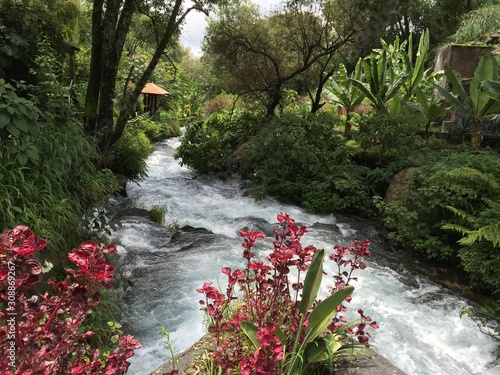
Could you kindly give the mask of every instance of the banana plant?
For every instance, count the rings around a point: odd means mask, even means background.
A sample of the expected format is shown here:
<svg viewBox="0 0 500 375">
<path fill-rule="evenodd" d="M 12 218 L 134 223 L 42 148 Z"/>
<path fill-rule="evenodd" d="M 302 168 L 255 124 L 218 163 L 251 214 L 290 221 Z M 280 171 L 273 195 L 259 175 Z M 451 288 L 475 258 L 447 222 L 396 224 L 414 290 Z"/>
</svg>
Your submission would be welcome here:
<svg viewBox="0 0 500 375">
<path fill-rule="evenodd" d="M 403 85 L 402 88 L 408 99 L 411 99 L 415 94 L 421 84 L 430 75 L 429 73 L 430 69 L 425 70 L 425 64 L 429 47 L 429 31 L 426 29 L 420 38 L 415 61 L 414 61 L 412 52 L 413 48 L 413 38 L 411 33 L 408 39 L 408 53 L 403 53 L 403 57 L 402 62 L 404 71 L 408 72 L 408 78 Z"/>
<path fill-rule="evenodd" d="M 419 116 L 418 121 L 424 125 L 425 133 L 425 139 L 427 140 L 431 124 L 437 122 L 445 116 L 450 111 L 441 105 L 439 97 L 434 92 L 436 84 L 444 77 L 444 73 L 442 71 L 438 72 L 434 72 L 426 71 L 419 85 L 414 89 L 413 96 L 408 103 L 410 107 L 417 111 Z"/>
<path fill-rule="evenodd" d="M 480 87 L 481 91 L 494 100 L 498 102 L 500 102 L 500 81 L 487 80 L 482 83 Z M 500 113 L 499 113 L 492 115 L 491 119 L 495 121 L 500 121 Z"/>
<path fill-rule="evenodd" d="M 397 116 L 401 110 L 401 99 L 402 101 L 401 89 L 409 72 L 405 70 L 401 70 L 395 74 L 391 73 L 391 68 L 388 64 L 388 53 L 387 48 L 383 48 L 379 53 L 374 52 L 368 57 L 364 59 L 362 63 L 364 80 L 366 80 L 367 84 L 358 79 L 352 78 L 350 80 L 353 85 L 369 100 L 376 111 L 382 114 L 389 114 Z"/>
<path fill-rule="evenodd" d="M 499 69 L 498 64 L 491 55 L 484 55 L 479 62 L 470 85 L 469 94 L 465 89 L 455 73 L 448 65 L 444 67 L 445 76 L 451 85 L 451 93 L 441 86 L 436 86 L 439 92 L 454 110 L 461 111 L 467 124 L 472 126 L 472 131 L 471 148 L 480 148 L 482 137 L 480 127 L 480 122 L 488 116 L 496 112 L 500 111 L 500 102 L 497 95 L 495 96 L 497 85 L 492 83 L 498 81 Z"/>
<path fill-rule="evenodd" d="M 416 93 L 421 85 L 431 78 L 430 70 L 425 68 L 429 45 L 429 32 L 427 29 L 420 37 L 416 58 L 413 57 L 413 36 L 409 35 L 409 39 L 400 44 L 398 37 L 391 45 L 381 39 L 382 48 L 374 50 L 372 54 L 363 61 L 363 71 L 366 84 L 360 79 L 354 77 L 351 81 L 368 99 L 379 113 L 390 114 L 396 116 L 400 114 L 403 104 L 415 98 Z"/>
<path fill-rule="evenodd" d="M 425 139 L 427 140 L 431 124 L 444 117 L 448 110 L 442 107 L 439 102 L 436 96 L 431 94 L 426 93 L 420 88 L 416 88 L 414 95 L 414 99 L 410 103 L 410 107 L 416 109 L 419 115 L 419 121 L 424 124 L 425 130 Z"/>
<path fill-rule="evenodd" d="M 344 108 L 346 112 L 346 118 L 345 122 L 344 135 L 349 138 L 352 125 L 351 118 L 357 106 L 361 104 L 365 97 L 365 95 L 351 84 L 350 79 L 362 80 L 362 67 L 361 69 L 362 60 L 359 59 L 352 74 L 348 75 L 347 70 L 344 64 L 340 64 L 339 68 L 335 74 L 330 80 L 328 89 L 325 93 L 326 98 L 334 103 L 338 104 Z"/>
</svg>

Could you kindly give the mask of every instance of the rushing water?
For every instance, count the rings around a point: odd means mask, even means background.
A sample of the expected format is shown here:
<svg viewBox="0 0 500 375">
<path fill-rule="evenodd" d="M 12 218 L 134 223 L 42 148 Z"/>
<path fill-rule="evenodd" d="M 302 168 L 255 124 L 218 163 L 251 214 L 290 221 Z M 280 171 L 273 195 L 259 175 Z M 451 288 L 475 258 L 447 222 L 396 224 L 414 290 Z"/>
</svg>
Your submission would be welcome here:
<svg viewBox="0 0 500 375">
<path fill-rule="evenodd" d="M 479 332 L 476 325 L 467 318 L 460 319 L 458 312 L 469 303 L 461 297 L 403 266 L 394 253 L 387 251 L 375 228 L 359 219 L 331 215 L 321 216 L 308 214 L 296 207 L 281 204 L 269 199 L 257 202 L 248 194 L 243 181 L 236 177 L 223 180 L 199 175 L 181 166 L 171 157 L 180 140 L 175 139 L 158 144 L 158 150 L 148 159 L 149 177 L 139 185 L 133 184 L 128 187 L 129 197 L 119 203 L 120 208 L 129 207 L 149 208 L 154 205 L 167 205 L 166 225 L 157 225 L 143 218 L 129 217 L 122 221 L 123 225 L 113 232 L 112 241 L 119 245 L 119 252 L 115 260 L 119 269 L 131 282 L 124 296 L 125 312 L 124 326 L 140 340 L 143 346 L 132 359 L 128 374 L 147 374 L 164 363 L 167 352 L 163 344 L 160 327 L 165 325 L 171 333 L 178 349 L 185 350 L 204 334 L 203 317 L 198 304 L 200 296 L 196 291 L 204 282 L 222 280 L 220 269 L 225 266 L 241 267 L 241 240 L 237 231 L 243 228 L 255 228 L 269 233 L 269 228 L 276 223 L 276 215 L 281 211 L 287 212 L 300 223 L 308 226 L 310 232 L 304 236 L 304 243 L 331 250 L 335 243 L 348 244 L 351 239 L 371 239 L 373 256 L 368 262 L 368 268 L 359 272 L 351 310 L 361 308 L 379 323 L 380 328 L 373 335 L 372 342 L 380 353 L 409 375 L 454 375 L 481 374 L 495 366 L 498 359 L 498 348 L 489 337 Z M 206 229 L 198 232 L 179 233 L 170 240 L 168 226 L 173 223 Z M 267 253 L 271 247 L 270 239 L 262 241 L 260 248 Z M 326 291 L 328 277 L 323 282 Z"/>
</svg>

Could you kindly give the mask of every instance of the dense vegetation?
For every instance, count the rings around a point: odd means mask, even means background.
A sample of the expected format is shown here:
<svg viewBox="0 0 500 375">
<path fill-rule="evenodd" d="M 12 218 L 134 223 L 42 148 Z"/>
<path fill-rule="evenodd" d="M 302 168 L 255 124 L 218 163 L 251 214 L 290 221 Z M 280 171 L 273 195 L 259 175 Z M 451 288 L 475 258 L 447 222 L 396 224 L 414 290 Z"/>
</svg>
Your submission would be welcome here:
<svg viewBox="0 0 500 375">
<path fill-rule="evenodd" d="M 431 56 L 447 39 L 460 43 L 487 40 L 498 27 L 498 1 L 444 0 L 435 1 L 375 0 L 324 1 L 316 0 L 288 0 L 266 16 L 247 0 L 200 1 L 188 7 L 186 1 L 116 0 L 5 0 L 0 3 L 0 231 L 26 224 L 39 236 L 49 239 L 49 251 L 38 255 L 41 264 L 55 264 L 49 274 L 62 278 L 68 250 L 90 238 L 101 239 L 106 222 L 103 210 L 110 195 L 117 192 L 116 173 L 137 181 L 147 175 L 146 158 L 154 149 L 154 142 L 180 134 L 180 125 L 187 126 L 177 157 L 201 173 L 237 172 L 251 180 L 256 198 L 271 195 L 314 212 L 345 212 L 380 218 L 402 248 L 463 268 L 475 289 L 491 294 L 499 290 L 500 200 L 498 151 L 482 148 L 483 122 L 497 120 L 500 109 L 498 63 L 489 55 L 482 59 L 469 88 L 447 67 L 443 73 L 433 73 Z M 211 11 L 218 3 L 225 3 L 210 21 L 201 61 L 177 44 L 180 28 L 189 11 Z M 146 114 L 139 98 L 145 83 L 152 80 L 172 93 L 153 116 Z M 93 341 L 102 347 L 113 346 L 111 329 L 104 329 L 113 318 L 112 297 L 85 323 L 93 330 L 99 324 L 104 334 Z M 432 135 L 452 110 L 457 112 L 458 131 L 447 142 Z M 387 201 L 383 198 L 394 174 L 409 169 L 405 187 Z M 436 85 L 445 74 L 452 92 L 439 88 L 442 97 L 436 95 Z"/>
<path fill-rule="evenodd" d="M 214 68 L 223 80 L 221 86 L 239 96 L 242 107 L 253 108 L 253 115 L 248 115 L 248 109 L 224 110 L 212 115 L 205 121 L 189 125 L 177 155 L 186 164 L 201 172 L 238 172 L 250 179 L 256 196 L 272 195 L 283 201 L 298 204 L 313 212 L 345 212 L 378 217 L 390 230 L 398 246 L 428 258 L 460 267 L 468 274 L 471 286 L 482 292 L 493 294 L 498 290 L 499 247 L 498 216 L 494 213 L 500 199 L 499 183 L 498 150 L 481 147 L 483 122 L 497 118 L 500 105 L 498 89 L 498 63 L 490 55 L 482 58 L 469 88 L 464 86 L 455 72 L 446 67 L 444 72 L 433 73 L 428 59 L 433 33 L 422 32 L 417 44 L 411 34 L 406 40 L 385 41 L 351 69 L 333 58 L 333 72 L 324 62 L 315 67 L 327 79 L 311 86 L 322 90 L 321 103 L 317 106 L 315 93 L 307 90 L 301 81 L 316 65 L 306 66 L 307 74 L 295 75 L 293 71 L 305 69 L 307 60 L 296 66 L 287 65 L 265 41 L 272 44 L 272 38 L 249 33 L 246 15 L 260 22 L 269 22 L 294 34 L 291 23 L 281 23 L 280 13 L 263 19 L 256 8 L 249 8 L 226 10 L 210 26 L 205 46 L 208 62 L 217 62 Z M 495 30 L 497 25 L 490 15 L 498 5 L 491 4 L 476 10 L 464 19 L 453 39 L 469 33 L 465 41 Z M 447 134 L 447 139 L 435 136 L 441 121 L 458 111 L 456 133 Z M 394 175 L 409 169 L 404 188 L 384 201 L 386 191 Z M 450 84 L 451 94 L 437 85 L 444 75 Z M 473 33 L 471 20 L 479 16 L 483 28 Z M 264 67 L 273 64 L 277 67 L 275 73 L 265 67 L 261 73 L 252 73 L 256 66 Z M 239 60 L 240 55 L 253 62 L 248 67 Z M 364 102 L 372 109 L 357 113 Z M 273 32 L 271 25 L 261 28 L 261 33 Z M 269 92 L 263 82 L 275 82 Z M 240 27 L 234 34 L 224 28 Z M 343 41 L 337 41 L 336 47 L 343 48 Z M 338 56 L 339 50 L 331 50 L 332 56 Z M 283 12 L 298 12 L 290 7 Z M 343 31 L 346 26 L 333 23 Z M 317 62 L 326 57 L 317 55 Z M 223 50 L 222 44 L 232 46 Z"/>
</svg>

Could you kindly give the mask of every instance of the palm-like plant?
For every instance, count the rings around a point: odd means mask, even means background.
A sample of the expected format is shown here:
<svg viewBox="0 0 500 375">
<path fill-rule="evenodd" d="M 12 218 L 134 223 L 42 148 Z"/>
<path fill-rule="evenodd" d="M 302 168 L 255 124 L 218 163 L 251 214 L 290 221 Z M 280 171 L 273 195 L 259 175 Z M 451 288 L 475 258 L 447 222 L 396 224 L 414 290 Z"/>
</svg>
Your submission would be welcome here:
<svg viewBox="0 0 500 375">
<path fill-rule="evenodd" d="M 363 73 L 366 84 L 358 79 L 351 79 L 352 84 L 369 100 L 376 111 L 382 114 L 399 114 L 401 108 L 400 103 L 402 98 L 401 89 L 409 72 L 405 70 L 399 70 L 395 75 L 388 61 L 388 50 L 385 48 L 380 51 L 372 53 L 369 57 L 364 60 L 362 64 L 363 68 Z M 390 100 L 394 101 L 389 105 Z"/>
<path fill-rule="evenodd" d="M 449 66 L 445 66 L 444 70 L 446 78 L 451 85 L 451 93 L 441 86 L 436 86 L 440 93 L 453 109 L 461 112 L 464 116 L 466 124 L 472 124 L 472 132 L 471 147 L 480 149 L 482 137 L 480 127 L 480 122 L 488 116 L 496 112 L 500 111 L 500 97 L 499 93 L 500 83 L 498 83 L 499 68 L 498 64 L 491 55 L 484 55 L 480 60 L 475 72 L 468 93 L 455 73 Z"/>
<path fill-rule="evenodd" d="M 344 64 L 341 64 L 335 74 L 330 80 L 328 90 L 325 94 L 328 99 L 334 103 L 338 104 L 344 108 L 346 112 L 346 116 L 344 132 L 346 137 L 350 137 L 350 133 L 352 125 L 351 120 L 352 114 L 357 106 L 361 104 L 365 97 L 364 93 L 354 87 L 351 83 L 351 79 L 361 80 L 362 78 L 361 59 L 359 59 L 352 74 L 348 75 L 347 70 Z"/>
</svg>

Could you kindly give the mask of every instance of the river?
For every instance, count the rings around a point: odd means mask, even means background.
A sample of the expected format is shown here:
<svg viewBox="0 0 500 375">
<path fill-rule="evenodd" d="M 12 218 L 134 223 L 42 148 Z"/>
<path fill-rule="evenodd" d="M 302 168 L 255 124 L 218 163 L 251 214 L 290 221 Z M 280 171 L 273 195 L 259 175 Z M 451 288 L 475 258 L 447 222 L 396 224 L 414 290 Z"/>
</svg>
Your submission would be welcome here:
<svg viewBox="0 0 500 375">
<path fill-rule="evenodd" d="M 409 375 L 457 375 L 482 374 L 500 363 L 498 345 L 489 337 L 479 331 L 475 323 L 466 317 L 460 319 L 460 310 L 472 303 L 456 293 L 441 286 L 404 264 L 399 255 L 390 250 L 375 226 L 358 218 L 336 215 L 311 215 L 294 206 L 282 204 L 271 199 L 256 201 L 250 195 L 244 181 L 235 176 L 224 180 L 211 176 L 202 176 L 185 167 L 181 167 L 173 157 L 174 150 L 181 140 L 176 138 L 158 144 L 157 149 L 148 160 L 149 176 L 139 184 L 129 184 L 127 197 L 116 204 L 116 210 L 130 207 L 149 208 L 155 205 L 164 205 L 168 208 L 165 225 L 156 224 L 144 218 L 132 216 L 122 219 L 122 226 L 113 230 L 111 240 L 118 245 L 119 252 L 114 258 L 118 271 L 131 281 L 123 297 L 125 309 L 124 327 L 142 342 L 143 347 L 132 357 L 128 375 L 146 375 L 163 364 L 168 353 L 163 344 L 160 327 L 165 326 L 169 330 L 177 348 L 182 351 L 188 348 L 204 334 L 203 313 L 199 311 L 200 296 L 195 290 L 207 281 L 222 281 L 220 270 L 223 266 L 241 267 L 241 239 L 237 232 L 243 228 L 253 228 L 269 233 L 278 213 L 286 212 L 311 231 L 304 236 L 304 243 L 331 250 L 336 243 L 348 244 L 351 239 L 370 240 L 373 257 L 368 260 L 368 267 L 358 273 L 359 280 L 353 284 L 356 289 L 349 310 L 354 312 L 361 308 L 379 323 L 379 329 L 373 333 L 372 343 L 380 353 Z M 271 243 L 268 239 L 261 242 L 260 251 L 266 253 L 271 250 Z M 184 227 L 171 239 L 172 229 Z M 322 288 L 326 290 L 328 280 L 325 276 Z"/>
</svg>

